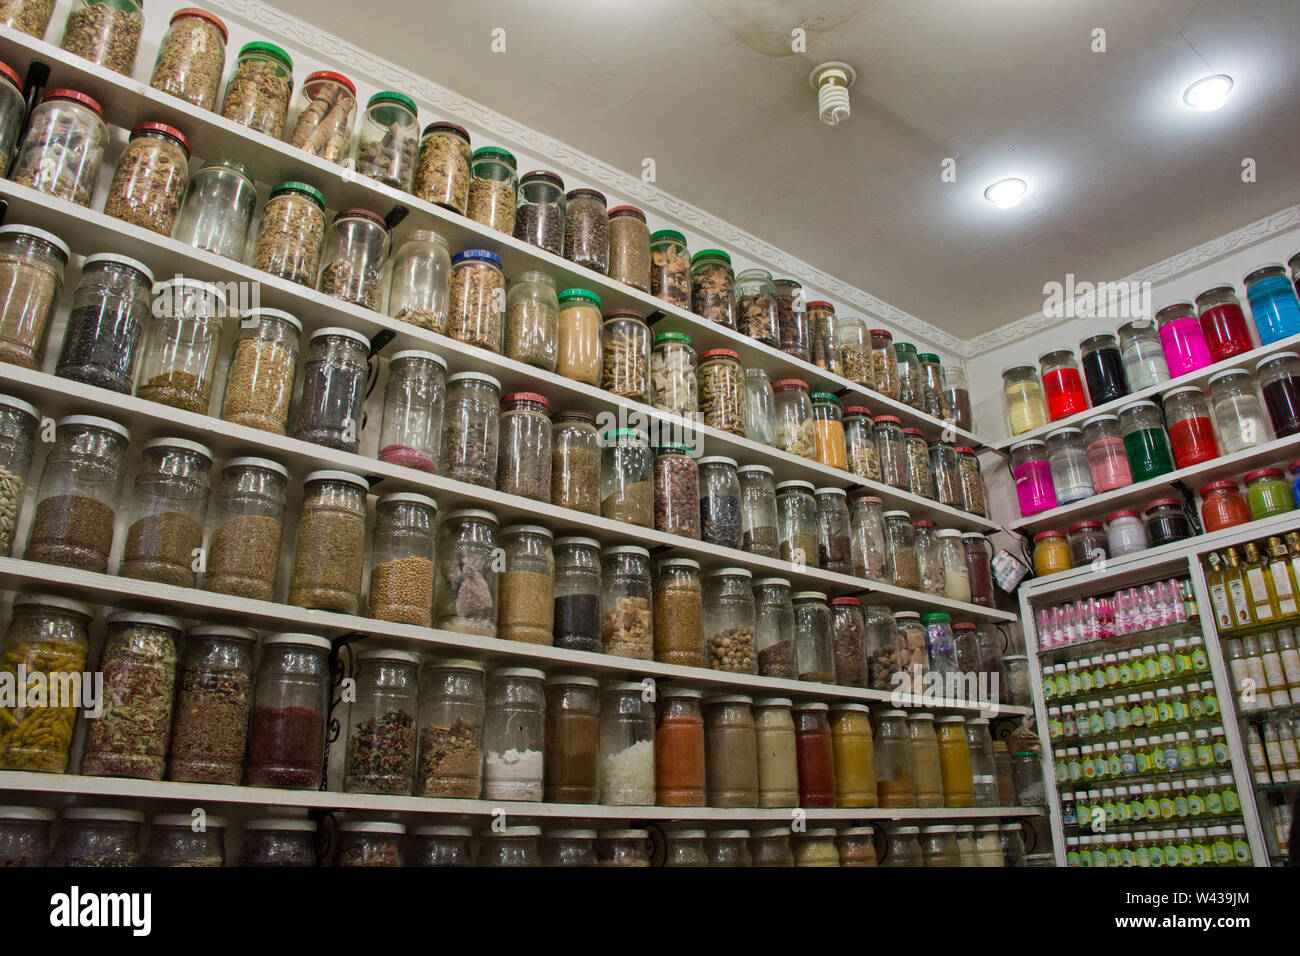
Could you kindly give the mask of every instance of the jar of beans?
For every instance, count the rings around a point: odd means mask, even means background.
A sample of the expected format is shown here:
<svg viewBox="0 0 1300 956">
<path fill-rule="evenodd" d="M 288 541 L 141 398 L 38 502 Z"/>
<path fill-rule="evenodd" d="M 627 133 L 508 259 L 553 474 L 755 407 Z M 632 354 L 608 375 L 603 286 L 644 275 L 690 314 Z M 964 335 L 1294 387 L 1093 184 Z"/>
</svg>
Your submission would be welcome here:
<svg viewBox="0 0 1300 956">
<path fill-rule="evenodd" d="M 654 465 L 654 525 L 657 530 L 699 540 L 700 536 L 700 494 L 697 465 L 690 455 L 690 445 L 666 444 L 657 447 Z"/>
<path fill-rule="evenodd" d="M 603 275 L 608 271 L 610 247 L 610 220 L 605 195 L 593 189 L 574 189 L 566 195 L 566 219 L 564 245 L 564 258 Z"/>
<path fill-rule="evenodd" d="M 279 140 L 285 125 L 293 84 L 293 63 L 288 53 L 278 46 L 269 42 L 255 41 L 246 44 L 240 49 L 235 66 L 227 85 L 221 111 L 223 117 L 241 125 Z"/>
<path fill-rule="evenodd" d="M 198 578 L 196 567 L 202 554 L 204 524 L 208 501 L 212 451 L 204 445 L 177 438 L 161 438 L 148 442 L 142 450 L 140 467 L 135 477 L 132 513 L 126 535 L 119 571 L 119 575 L 183 587 L 196 587 Z"/>
<path fill-rule="evenodd" d="M 730 329 L 736 329 L 734 293 L 735 280 L 729 255 L 721 250 L 709 249 L 696 253 L 691 260 L 691 311 L 705 320 L 716 323 Z"/>
<path fill-rule="evenodd" d="M 514 392 L 503 396 L 499 419 L 498 460 L 496 479 L 496 490 L 543 502 L 549 502 L 551 489 L 551 453 L 552 425 L 549 416 L 549 403 L 543 395 L 530 392 Z"/>
<path fill-rule="evenodd" d="M 310 338 L 303 370 L 295 438 L 352 453 L 359 450 L 370 344 L 363 334 L 344 328 L 332 327 L 317 330 Z"/>
<path fill-rule="evenodd" d="M 43 230 L 23 225 L 0 226 L 0 361 L 37 371 L 43 365 L 45 345 L 50 323 L 62 289 L 64 271 L 70 254 L 68 246 L 56 236 Z"/>
<path fill-rule="evenodd" d="M 563 180 L 557 173 L 544 170 L 534 170 L 520 177 L 514 231 L 514 237 L 558 256 L 562 256 L 565 224 L 565 194 Z"/>
<path fill-rule="evenodd" d="M 471 176 L 471 136 L 463 127 L 447 122 L 434 122 L 425 127 L 420 142 L 412 193 L 421 199 L 454 211 L 462 215 L 466 214 Z"/>
<path fill-rule="evenodd" d="M 440 355 L 420 350 L 404 350 L 393 354 L 388 364 L 388 377 L 385 385 L 383 415 L 378 446 L 378 458 L 382 461 L 436 474 L 441 447 L 445 390 L 446 362 Z"/>
<path fill-rule="evenodd" d="M 208 591 L 265 601 L 274 600 L 280 559 L 280 550 L 286 504 L 287 469 L 275 462 L 265 458 L 242 457 L 229 460 L 222 470 L 210 511 L 210 530 L 204 586 Z"/>
<path fill-rule="evenodd" d="M 309 184 L 298 182 L 282 182 L 272 188 L 256 237 L 252 263 L 255 268 L 298 284 L 315 287 L 325 238 L 324 196 Z"/>
<path fill-rule="evenodd" d="M 720 348 L 707 351 L 701 356 L 697 374 L 699 385 L 700 409 L 706 425 L 737 435 L 745 436 L 744 411 L 744 376 L 738 353 L 730 349 Z"/>
<path fill-rule="evenodd" d="M 446 333 L 452 339 L 500 353 L 506 306 L 505 284 L 500 257 L 495 253 L 487 250 L 469 249 L 452 256 L 452 269 Z"/>
<path fill-rule="evenodd" d="M 364 478 L 344 471 L 316 471 L 305 476 L 296 534 L 288 603 L 295 606 L 355 614 L 359 612 L 362 578 L 362 561 L 365 550 L 366 499 L 369 486 Z"/>
<path fill-rule="evenodd" d="M 498 428 L 501 387 L 497 379 L 484 373 L 462 372 L 448 377 L 446 405 L 442 428 L 441 474 L 449 478 L 488 488 L 494 487 L 497 473 L 498 451 Z"/>
<path fill-rule="evenodd" d="M 372 544 L 369 586 L 369 616 L 379 620 L 430 627 L 432 618 L 434 561 L 436 542 L 437 504 L 427 496 L 410 493 L 393 493 L 384 496 L 377 502 Z"/>
<path fill-rule="evenodd" d="M 105 214 L 159 234 L 170 236 L 180 211 L 182 198 L 188 181 L 189 141 L 178 129 L 161 123 L 141 123 L 132 128 L 126 148 L 119 159 L 110 187 L 104 210 Z"/>
</svg>

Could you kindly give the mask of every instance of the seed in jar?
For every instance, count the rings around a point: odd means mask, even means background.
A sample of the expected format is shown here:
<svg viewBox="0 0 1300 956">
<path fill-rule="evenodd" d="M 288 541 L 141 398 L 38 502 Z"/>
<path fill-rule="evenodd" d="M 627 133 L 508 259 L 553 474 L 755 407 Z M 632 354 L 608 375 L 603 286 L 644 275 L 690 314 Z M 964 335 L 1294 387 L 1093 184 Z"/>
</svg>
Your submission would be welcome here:
<svg viewBox="0 0 1300 956">
<path fill-rule="evenodd" d="M 732 495 L 702 495 L 700 499 L 701 539 L 706 542 L 732 548 L 740 548 L 742 541 L 740 505 L 739 497 Z M 772 535 L 775 540 L 775 529 L 771 528 Z"/>
<path fill-rule="evenodd" d="M 178 97 L 202 109 L 210 110 L 215 108 L 225 61 L 225 37 L 214 23 L 197 15 L 174 19 L 161 46 L 150 81 L 150 87 Z"/>
<path fill-rule="evenodd" d="M 776 526 L 759 526 L 743 531 L 741 549 L 763 557 L 778 558 L 781 552 L 779 534 Z"/>
<path fill-rule="evenodd" d="M 269 202 L 256 238 L 253 262 L 255 268 L 302 285 L 315 286 L 324 235 L 324 223 L 320 210 L 305 199 L 297 201 L 277 198 Z"/>
<path fill-rule="evenodd" d="M 177 370 L 155 376 L 143 384 L 136 393 L 139 397 L 162 404 L 199 414 L 206 414 L 209 402 L 210 381 L 204 382 L 191 373 Z"/>
<path fill-rule="evenodd" d="M 196 587 L 197 575 L 192 566 L 195 554 L 202 547 L 203 531 L 201 524 L 187 515 L 177 512 L 163 512 L 146 516 L 133 523 L 128 530 L 119 574 L 123 576 L 185 587 Z"/>
<path fill-rule="evenodd" d="M 819 540 L 818 555 L 820 568 L 837 573 L 853 574 L 853 563 L 851 539 L 848 535 L 835 534 L 830 536 L 828 540 Z"/>
<path fill-rule="evenodd" d="M 251 58 L 239 64 L 228 85 L 222 109 L 222 117 L 277 139 L 282 135 L 292 88 L 292 79 L 284 74 L 284 67 L 279 63 Z"/>
<path fill-rule="evenodd" d="M 290 139 L 291 145 L 328 161 L 339 161 L 348 141 L 352 114 L 355 107 L 355 98 L 341 82 L 321 82 L 315 85 L 317 91 L 306 108 L 300 114 Z"/>
<path fill-rule="evenodd" d="M 566 209 L 564 256 L 571 261 L 605 275 L 608 268 L 609 242 L 609 222 L 603 198 L 575 191 L 569 194 Z"/>
<path fill-rule="evenodd" d="M 923 442 L 910 440 L 906 444 L 908 464 L 909 489 L 912 494 L 918 495 L 935 500 L 936 492 L 928 452 Z"/>
<path fill-rule="evenodd" d="M 658 530 L 696 539 L 700 537 L 700 506 L 698 489 L 697 468 L 694 462 L 683 454 L 674 454 L 659 459 L 655 464 L 656 478 L 654 497 L 654 527 Z"/>
<path fill-rule="evenodd" d="M 661 662 L 691 666 L 705 666 L 705 651 L 701 615 L 701 593 L 698 586 L 665 583 L 656 588 L 653 618 L 654 632 L 655 659 Z"/>
<path fill-rule="evenodd" d="M 414 132 L 395 121 L 387 127 L 381 138 L 364 143 L 358 151 L 357 170 L 362 174 L 398 189 L 406 189 L 414 167 L 418 143 Z"/>
<path fill-rule="evenodd" d="M 0 556 L 9 556 L 12 552 L 12 547 L 17 521 L 18 510 L 22 501 L 24 482 L 22 475 L 0 465 Z"/>
<path fill-rule="evenodd" d="M 692 270 L 692 311 L 705 320 L 719 324 L 733 330 L 736 326 L 734 314 L 733 289 L 734 281 L 730 270 L 726 265 L 705 262 Z"/>
<path fill-rule="evenodd" d="M 710 667 L 715 670 L 740 673 L 754 673 L 757 666 L 754 641 L 755 635 L 753 626 L 727 628 L 713 635 L 710 641 Z"/>
<path fill-rule="evenodd" d="M 841 347 L 840 352 L 841 374 L 846 378 L 857 383 L 868 386 L 874 386 L 874 362 L 871 354 L 871 350 L 868 346 L 859 344 L 852 344 Z"/>
<path fill-rule="evenodd" d="M 129 9 L 120 9 L 112 3 L 100 1 L 83 6 L 69 14 L 62 43 L 63 49 L 124 75 L 131 76 L 142 24 L 139 13 Z"/>
<path fill-rule="evenodd" d="M 553 641 L 554 613 L 554 578 L 550 574 L 516 569 L 506 571 L 501 575 L 498 638 L 542 645 L 551 645 Z"/>
<path fill-rule="evenodd" d="M 33 370 L 40 370 L 41 363 L 38 351 L 59 293 L 61 273 L 13 258 L 0 258 L 0 287 L 5 290 L 4 299 L 0 304 L 0 361 Z"/>
<path fill-rule="evenodd" d="M 450 302 L 447 335 L 457 340 L 494 351 L 500 349 L 502 316 L 504 301 L 504 280 L 501 271 L 485 264 L 463 264 L 453 270 L 450 286 Z"/>
<path fill-rule="evenodd" d="M 453 135 L 427 135 L 420 144 L 413 193 L 419 198 L 454 210 L 462 214 L 466 211 L 470 178 L 470 170 L 466 147 L 462 141 Z"/>
<path fill-rule="evenodd" d="M 531 297 L 522 297 L 510 302 L 507 312 L 505 328 L 505 355 L 518 361 L 550 371 L 554 370 L 556 362 L 556 342 L 558 323 L 558 314 L 549 304 Z"/>
<path fill-rule="evenodd" d="M 782 640 L 758 652 L 758 673 L 762 676 L 785 679 L 797 679 L 796 647 L 794 640 Z"/>
<path fill-rule="evenodd" d="M 513 236 L 558 256 L 563 256 L 565 220 L 564 214 L 558 205 L 550 203 L 529 203 L 518 206 Z"/>
<path fill-rule="evenodd" d="M 774 346 L 778 344 L 777 332 L 776 303 L 774 298 L 763 292 L 739 295 L 736 304 L 737 319 L 739 330 L 746 335 L 757 340 Z"/>
<path fill-rule="evenodd" d="M 237 345 L 229 370 L 221 418 L 228 421 L 280 435 L 285 434 L 292 396 L 295 371 L 295 354 L 278 342 L 256 339 L 241 339 Z"/>
<path fill-rule="evenodd" d="M 108 556 L 112 546 L 115 512 L 109 505 L 84 495 L 67 494 L 48 497 L 38 503 L 24 559 L 103 573 L 107 570 Z"/>
<path fill-rule="evenodd" d="M 377 311 L 382 307 L 383 293 L 380 270 L 367 266 L 356 268 L 354 264 L 346 260 L 338 260 L 329 264 L 322 270 L 319 281 L 319 290 L 340 299 Z"/>
<path fill-rule="evenodd" d="M 204 585 L 210 591 L 258 600 L 272 601 L 279 564 L 282 524 L 273 516 L 250 514 L 233 517 L 214 530 L 207 555 L 207 572 Z"/>
<path fill-rule="evenodd" d="M 874 388 L 885 396 L 898 401 L 901 393 L 901 385 L 897 368 L 896 358 L 893 354 L 892 345 L 887 345 L 884 349 L 873 348 L 873 358 Z"/>
<path fill-rule="evenodd" d="M 553 444 L 551 475 L 551 502 L 560 507 L 565 507 L 589 514 L 595 514 L 600 511 L 599 486 L 600 454 L 587 448 L 565 445 L 557 442 Z"/>
<path fill-rule="evenodd" d="M 601 507 L 602 517 L 611 520 L 622 521 L 645 527 L 653 527 L 655 516 L 653 484 L 647 480 L 622 484 L 611 492 L 603 501 Z"/>
<path fill-rule="evenodd" d="M 344 792 L 407 795 L 413 790 L 416 743 L 415 718 L 403 710 L 390 710 L 355 724 L 348 737 Z"/>
<path fill-rule="evenodd" d="M 651 290 L 652 294 L 682 309 L 691 309 L 691 280 L 689 259 L 679 252 L 675 244 L 666 243 L 660 248 L 655 249 L 650 253 L 651 269 Z"/>
<path fill-rule="evenodd" d="M 495 488 L 497 455 L 496 434 L 488 434 L 486 424 L 481 422 L 469 425 L 467 429 L 443 429 L 442 472 L 446 477 L 488 488 Z"/>
<path fill-rule="evenodd" d="M 144 137 L 137 142 L 129 145 L 114 175 L 104 209 L 105 214 L 163 235 L 170 235 L 180 209 L 185 183 L 187 165 L 174 154 L 179 151 L 177 147 L 162 146 Z"/>
<path fill-rule="evenodd" d="M 43 38 L 55 6 L 55 0 L 3 0 L 0 4 L 0 21 L 28 35 L 39 39 Z"/>
<path fill-rule="evenodd" d="M 892 646 L 872 649 L 868 659 L 868 688 L 878 690 L 893 690 L 893 684 L 892 676 L 900 670 L 897 650 Z"/>
<path fill-rule="evenodd" d="M 354 514 L 322 510 L 324 503 L 304 502 L 303 513 L 299 521 L 295 559 L 293 564 L 288 603 L 297 607 L 315 608 L 353 614 L 358 612 L 358 592 L 361 580 L 362 551 L 357 530 L 362 521 Z"/>
<path fill-rule="evenodd" d="M 516 202 L 515 188 L 511 182 L 479 177 L 471 180 L 468 192 L 467 217 L 474 221 L 508 235 L 513 234 Z"/>
<path fill-rule="evenodd" d="M 372 569 L 369 596 L 370 616 L 376 619 L 427 627 L 431 625 L 433 597 L 433 562 L 417 554 L 380 563 Z"/>
</svg>

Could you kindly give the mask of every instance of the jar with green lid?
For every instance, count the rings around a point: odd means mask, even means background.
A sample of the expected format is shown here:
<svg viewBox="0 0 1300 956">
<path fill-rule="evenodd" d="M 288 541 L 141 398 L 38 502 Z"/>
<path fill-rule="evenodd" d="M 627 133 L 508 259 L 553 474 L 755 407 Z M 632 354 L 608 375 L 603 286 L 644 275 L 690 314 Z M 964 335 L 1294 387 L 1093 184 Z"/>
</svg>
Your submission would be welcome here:
<svg viewBox="0 0 1300 956">
<path fill-rule="evenodd" d="M 870 335 L 863 320 L 854 316 L 842 316 L 837 323 L 836 342 L 840 358 L 841 374 L 850 380 L 871 389 L 875 390 L 875 378 Z"/>
<path fill-rule="evenodd" d="M 595 189 L 583 188 L 570 191 L 566 196 L 566 207 L 564 257 L 570 261 L 603 275 L 608 273 L 610 247 L 610 219 L 605 195 Z"/>
<path fill-rule="evenodd" d="M 272 188 L 257 234 L 252 261 L 254 268 L 301 285 L 312 287 L 316 285 L 325 237 L 326 224 L 324 215 L 325 203 L 323 195 L 311 185 L 299 182 L 282 182 Z"/>
<path fill-rule="evenodd" d="M 395 91 L 382 91 L 370 96 L 361 121 L 356 168 L 359 173 L 397 189 L 410 192 L 420 137 L 417 106 L 410 97 Z"/>
<path fill-rule="evenodd" d="M 558 296 L 560 309 L 558 328 L 556 373 L 572 380 L 599 387 L 602 374 L 602 333 L 603 321 L 600 296 L 588 290 L 574 288 L 562 290 Z"/>
<path fill-rule="evenodd" d="M 670 332 L 655 335 L 650 364 L 651 403 L 658 410 L 692 419 L 698 415 L 699 407 L 696 368 L 696 353 L 689 336 L 683 333 Z"/>
<path fill-rule="evenodd" d="M 894 347 L 897 358 L 899 377 L 899 400 L 919 410 L 924 411 L 924 389 L 920 362 L 915 346 L 905 342 L 895 342 Z"/>
<path fill-rule="evenodd" d="M 434 122 L 425 127 L 420 139 L 412 193 L 419 198 L 464 215 L 466 211 L 470 181 L 471 141 L 470 135 L 463 127 L 447 122 Z"/>
<path fill-rule="evenodd" d="M 654 456 L 645 433 L 637 429 L 616 429 L 604 435 L 601 454 L 600 513 L 606 519 L 626 522 L 644 527 L 653 527 L 655 520 L 655 495 L 652 475 Z"/>
<path fill-rule="evenodd" d="M 735 282 L 730 256 L 721 250 L 709 249 L 696 253 L 691 260 L 691 311 L 705 320 L 719 324 L 728 329 L 736 329 L 734 288 Z"/>
<path fill-rule="evenodd" d="M 631 309 L 617 309 L 605 313 L 601 334 L 602 369 L 600 388 L 612 394 L 643 403 L 649 402 L 651 392 L 650 369 L 650 347 L 651 333 L 643 314 Z"/>
<path fill-rule="evenodd" d="M 807 310 L 810 341 L 811 360 L 817 367 L 834 374 L 840 374 L 841 368 L 837 337 L 837 320 L 834 305 L 826 300 L 807 301 Z"/>
<path fill-rule="evenodd" d="M 650 293 L 680 310 L 691 310 L 691 262 L 685 236 L 674 230 L 664 229 L 650 234 Z"/>
<path fill-rule="evenodd" d="M 949 403 L 945 386 L 944 374 L 939 355 L 932 353 L 918 353 L 921 374 L 922 410 L 933 417 L 945 421 L 951 420 L 954 416 L 954 412 Z"/>
<path fill-rule="evenodd" d="M 279 140 L 285 125 L 293 84 L 293 63 L 289 55 L 280 47 L 269 42 L 255 41 L 246 44 L 240 49 L 233 72 L 227 85 L 221 113 L 224 118 Z"/>
<path fill-rule="evenodd" d="M 470 162 L 471 174 L 465 215 L 471 220 L 507 235 L 512 235 L 515 223 L 517 178 L 515 157 L 505 149 L 493 146 L 485 146 L 473 151 Z"/>
<path fill-rule="evenodd" d="M 779 346 L 778 315 L 775 288 L 771 274 L 765 270 L 756 268 L 742 271 L 735 278 L 735 313 L 738 330 L 749 337 L 774 347 Z"/>
</svg>

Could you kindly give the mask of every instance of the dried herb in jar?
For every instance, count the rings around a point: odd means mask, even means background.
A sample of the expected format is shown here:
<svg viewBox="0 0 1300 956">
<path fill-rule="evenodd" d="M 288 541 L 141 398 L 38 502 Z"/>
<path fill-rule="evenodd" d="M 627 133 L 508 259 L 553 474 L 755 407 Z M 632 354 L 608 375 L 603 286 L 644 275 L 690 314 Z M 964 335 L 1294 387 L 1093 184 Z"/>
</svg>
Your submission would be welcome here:
<svg viewBox="0 0 1300 956">
<path fill-rule="evenodd" d="M 69 14 L 62 43 L 63 49 L 126 76 L 131 76 L 142 26 L 142 19 L 138 10 L 121 8 L 108 0 L 87 0 L 87 4 Z"/>
<path fill-rule="evenodd" d="M 393 795 L 407 795 L 412 792 L 414 780 L 416 735 L 414 716 L 402 710 L 389 711 L 356 724 L 348 738 L 344 785 L 345 792 Z"/>
</svg>

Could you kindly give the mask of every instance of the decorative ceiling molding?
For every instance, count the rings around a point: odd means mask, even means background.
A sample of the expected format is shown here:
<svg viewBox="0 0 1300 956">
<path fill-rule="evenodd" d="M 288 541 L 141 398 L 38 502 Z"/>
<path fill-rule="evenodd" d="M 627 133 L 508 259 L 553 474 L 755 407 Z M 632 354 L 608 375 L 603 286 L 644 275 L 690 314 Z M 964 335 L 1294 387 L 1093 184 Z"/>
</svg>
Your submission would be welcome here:
<svg viewBox="0 0 1300 956">
<path fill-rule="evenodd" d="M 697 230 L 766 264 L 778 275 L 792 276 L 812 288 L 857 308 L 882 323 L 907 330 L 957 357 L 968 357 L 970 343 L 790 255 L 766 241 L 656 187 L 436 83 L 355 46 L 304 21 L 255 0 L 221 0 L 215 6 L 231 14 L 373 79 L 380 85 L 400 89 L 447 116 L 491 131 L 494 135 L 573 170 L 610 192 L 626 196 L 674 221 Z"/>
<path fill-rule="evenodd" d="M 1142 282 L 1158 283 L 1172 280 L 1243 248 L 1248 247 L 1300 226 L 1300 204 L 1285 208 L 1234 231 L 1221 236 L 1115 281 L 1119 283 Z M 1049 318 L 1040 312 L 965 342 L 966 358 L 971 358 L 1020 340 L 1066 321 L 1056 317 Z"/>
</svg>

